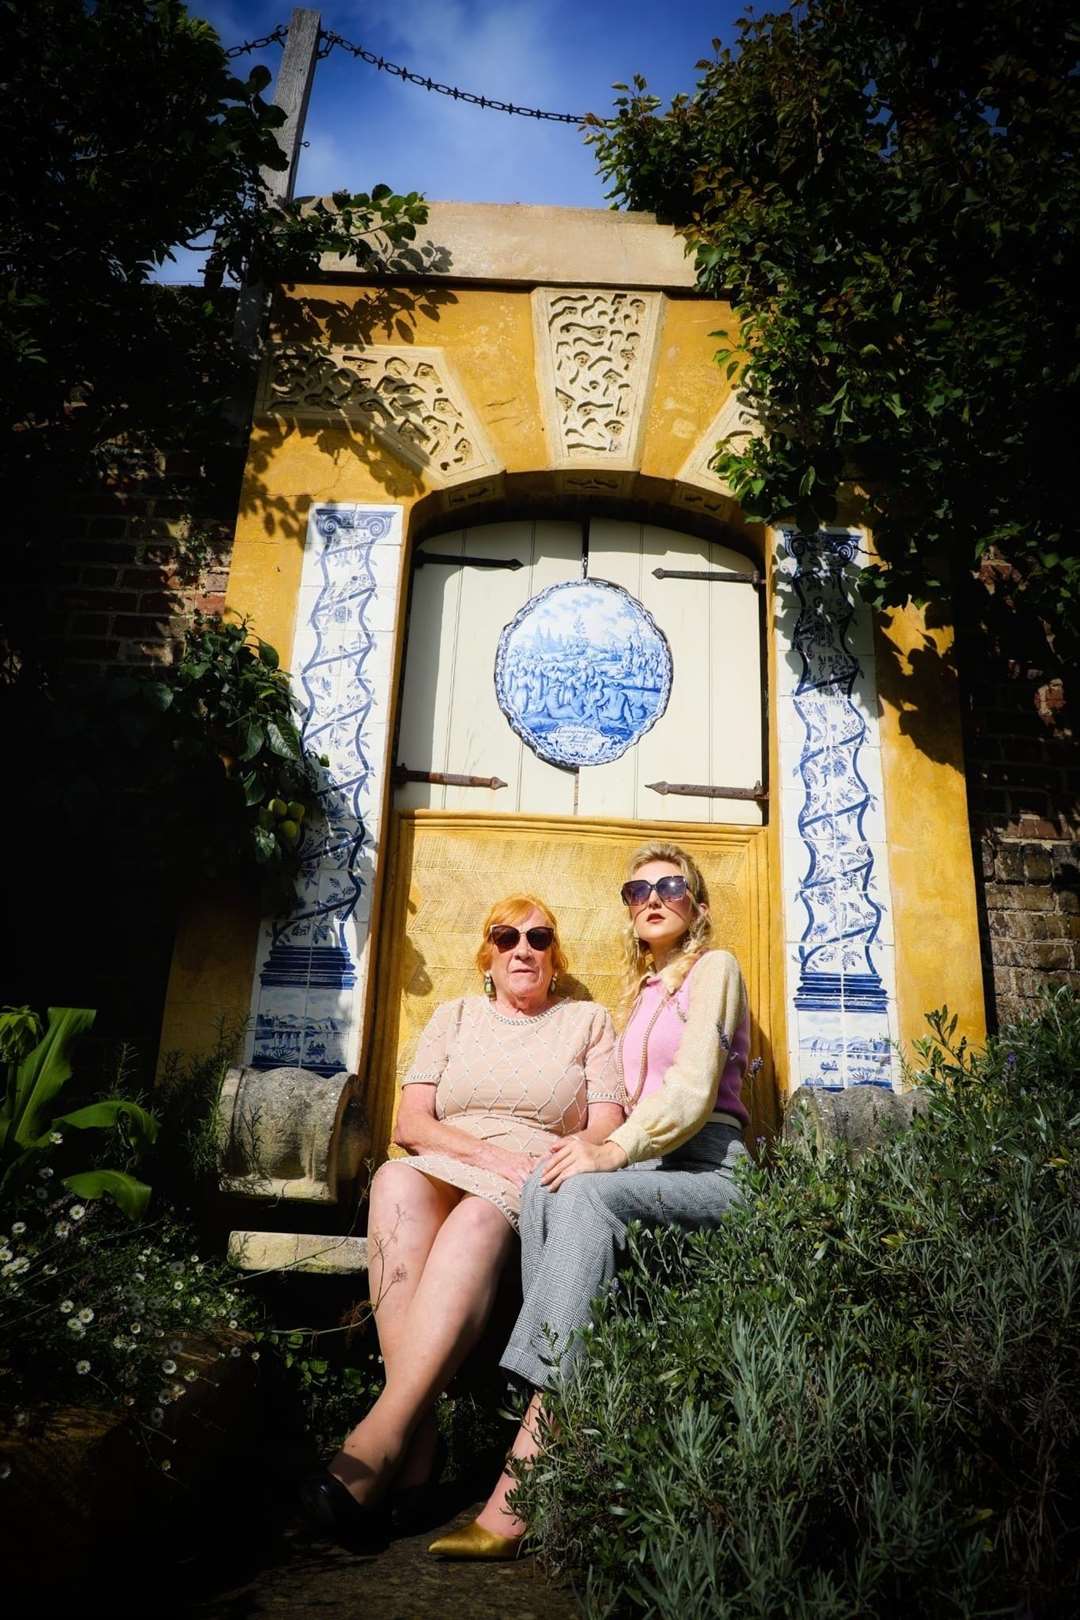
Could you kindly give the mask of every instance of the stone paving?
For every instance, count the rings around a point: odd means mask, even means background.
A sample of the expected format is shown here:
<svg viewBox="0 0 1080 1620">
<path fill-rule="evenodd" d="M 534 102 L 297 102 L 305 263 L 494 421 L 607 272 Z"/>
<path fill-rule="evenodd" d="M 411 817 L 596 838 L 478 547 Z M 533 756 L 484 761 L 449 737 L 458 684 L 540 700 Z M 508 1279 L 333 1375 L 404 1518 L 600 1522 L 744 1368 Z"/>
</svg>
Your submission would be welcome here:
<svg viewBox="0 0 1080 1620">
<path fill-rule="evenodd" d="M 536 1620 L 580 1620 L 580 1610 L 570 1590 L 545 1578 L 531 1557 L 508 1563 L 455 1563 L 436 1560 L 427 1553 L 428 1543 L 445 1527 L 461 1525 L 477 1513 L 481 1498 L 472 1481 L 447 1485 L 433 1512 L 431 1526 L 421 1534 L 395 1540 L 376 1557 L 358 1558 L 341 1549 L 312 1541 L 301 1523 L 291 1518 L 262 1538 L 249 1538 L 247 1568 L 228 1571 L 195 1570 L 182 1608 L 172 1611 L 181 1620 L 359 1620 Z"/>
</svg>

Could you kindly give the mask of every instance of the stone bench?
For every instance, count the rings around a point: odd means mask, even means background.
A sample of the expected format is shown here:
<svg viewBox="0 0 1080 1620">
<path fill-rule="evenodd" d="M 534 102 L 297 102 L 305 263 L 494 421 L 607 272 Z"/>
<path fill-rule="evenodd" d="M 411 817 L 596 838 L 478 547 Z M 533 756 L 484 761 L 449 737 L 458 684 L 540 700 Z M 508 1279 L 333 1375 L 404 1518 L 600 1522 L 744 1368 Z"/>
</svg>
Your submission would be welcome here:
<svg viewBox="0 0 1080 1620">
<path fill-rule="evenodd" d="M 238 1196 L 294 1205 L 301 1221 L 303 1206 L 339 1206 L 345 1224 L 355 1206 L 362 1169 L 371 1147 L 355 1078 L 344 1072 L 327 1077 L 299 1067 L 271 1069 L 233 1068 L 228 1071 L 219 1102 L 219 1116 L 226 1143 L 222 1189 Z M 792 1096 L 784 1113 L 783 1138 L 813 1150 L 844 1144 L 854 1160 L 898 1130 L 905 1129 L 926 1105 L 926 1094 L 916 1089 L 903 1094 L 879 1087 L 854 1087 L 832 1093 L 801 1086 Z M 248 1273 L 284 1271 L 331 1277 L 365 1274 L 367 1267 L 367 1238 L 344 1235 L 238 1229 L 229 1234 L 228 1257 L 234 1266 Z"/>
</svg>

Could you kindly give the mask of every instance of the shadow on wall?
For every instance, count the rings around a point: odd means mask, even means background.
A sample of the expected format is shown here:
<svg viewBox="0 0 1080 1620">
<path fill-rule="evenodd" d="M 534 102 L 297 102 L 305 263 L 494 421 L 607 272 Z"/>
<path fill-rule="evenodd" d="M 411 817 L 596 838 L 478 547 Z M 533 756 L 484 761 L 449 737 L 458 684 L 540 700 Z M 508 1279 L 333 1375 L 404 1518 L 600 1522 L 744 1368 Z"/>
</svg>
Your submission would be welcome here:
<svg viewBox="0 0 1080 1620">
<path fill-rule="evenodd" d="M 262 414 L 252 435 L 240 504 L 241 517 L 257 516 L 265 533 L 305 543 L 308 511 L 317 496 L 309 491 L 281 494 L 266 475 L 288 441 L 307 443 L 329 459 L 344 478 L 353 465 L 360 468 L 394 502 L 423 493 L 422 475 L 382 442 L 379 430 L 410 447 L 423 466 L 431 436 L 424 398 L 409 378 L 384 367 L 369 385 L 352 365 L 340 366 L 328 349 L 356 347 L 360 359 L 365 346 L 376 344 L 408 345 L 414 343 L 418 317 L 437 323 L 441 308 L 458 302 L 455 292 L 445 287 L 397 285 L 366 289 L 356 302 L 330 298 L 279 299 L 274 312 L 276 342 L 282 344 L 272 384 L 280 412 Z M 448 250 L 428 246 L 425 270 L 445 274 L 451 264 Z M 384 273 L 415 277 L 416 270 L 391 262 Z"/>
<path fill-rule="evenodd" d="M 916 643 L 903 649 L 888 636 L 889 616 L 875 637 L 878 710 L 880 716 L 882 699 L 897 711 L 900 734 L 910 738 L 923 756 L 961 772 L 965 769 L 960 723 L 961 692 L 956 650 L 952 640 L 952 620 L 947 606 L 932 603 L 925 609 L 922 628 L 915 632 Z"/>
</svg>

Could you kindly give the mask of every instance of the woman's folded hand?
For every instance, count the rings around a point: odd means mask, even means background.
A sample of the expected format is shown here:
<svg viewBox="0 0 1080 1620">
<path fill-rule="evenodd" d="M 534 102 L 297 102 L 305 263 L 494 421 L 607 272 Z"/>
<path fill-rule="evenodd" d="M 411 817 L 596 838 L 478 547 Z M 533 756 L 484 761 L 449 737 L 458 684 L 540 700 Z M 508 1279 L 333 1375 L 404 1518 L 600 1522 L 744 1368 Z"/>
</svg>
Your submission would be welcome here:
<svg viewBox="0 0 1080 1620">
<path fill-rule="evenodd" d="M 537 1158 L 521 1152 L 497 1148 L 498 1159 L 490 1166 L 495 1172 L 505 1177 L 520 1189 L 538 1164 Z"/>
<path fill-rule="evenodd" d="M 608 1172 L 624 1167 L 628 1161 L 624 1150 L 613 1142 L 593 1143 L 576 1134 L 554 1145 L 550 1150 L 541 1175 L 542 1182 L 551 1191 L 556 1191 L 567 1179 L 584 1172 Z"/>
</svg>

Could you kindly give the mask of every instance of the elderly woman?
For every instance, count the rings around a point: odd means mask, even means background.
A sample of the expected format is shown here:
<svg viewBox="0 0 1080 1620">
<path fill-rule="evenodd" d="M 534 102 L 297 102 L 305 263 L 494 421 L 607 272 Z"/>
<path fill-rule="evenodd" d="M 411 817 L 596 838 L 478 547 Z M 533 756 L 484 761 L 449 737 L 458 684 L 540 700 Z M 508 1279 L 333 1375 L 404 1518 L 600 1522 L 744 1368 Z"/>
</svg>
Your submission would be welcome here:
<svg viewBox="0 0 1080 1620">
<path fill-rule="evenodd" d="M 425 1028 L 403 1083 L 394 1141 L 411 1156 L 383 1164 L 372 1180 L 368 1232 L 371 1293 L 386 1376 L 384 1391 L 328 1467 L 302 1487 L 303 1506 L 321 1529 L 355 1543 L 382 1534 L 388 1498 L 422 1485 L 431 1473 L 436 1447 L 433 1405 L 482 1333 L 494 1300 L 501 1271 L 515 1250 L 522 1185 L 553 1146 L 576 1135 L 592 1143 L 602 1142 L 624 1117 L 610 1015 L 596 1004 L 556 996 L 566 966 L 553 913 L 535 896 L 519 893 L 494 904 L 485 920 L 476 960 L 486 993 L 441 1004 Z"/>
<path fill-rule="evenodd" d="M 739 1196 L 733 1170 L 746 1151 L 740 1138 L 749 1116 L 740 1096 L 750 1040 L 747 998 L 738 964 L 730 952 L 712 949 L 706 882 L 692 857 L 673 844 L 651 843 L 636 851 L 620 893 L 626 909 L 626 1011 L 618 1054 L 629 1114 L 602 1143 L 577 1137 L 552 1144 L 546 1161 L 525 1187 L 522 1215 L 523 1307 L 500 1365 L 534 1392 L 510 1456 L 524 1462 L 537 1453 L 542 1391 L 568 1372 L 581 1352 L 580 1331 L 589 1319 L 591 1301 L 612 1281 L 631 1220 L 696 1228 L 716 1227 Z M 516 1556 L 527 1528 L 509 1505 L 516 1474 L 507 1467 L 476 1521 L 433 1542 L 430 1552 L 448 1558 L 499 1559 Z"/>
</svg>

